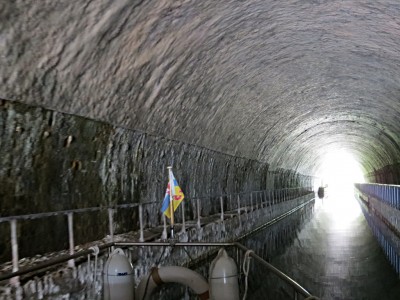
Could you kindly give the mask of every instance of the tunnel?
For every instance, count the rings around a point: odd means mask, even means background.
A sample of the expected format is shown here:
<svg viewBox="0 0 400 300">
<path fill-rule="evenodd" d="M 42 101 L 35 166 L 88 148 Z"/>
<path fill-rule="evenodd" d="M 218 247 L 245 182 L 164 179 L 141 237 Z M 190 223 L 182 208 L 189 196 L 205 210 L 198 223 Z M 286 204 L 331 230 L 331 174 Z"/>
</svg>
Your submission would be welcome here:
<svg viewBox="0 0 400 300">
<path fill-rule="evenodd" d="M 125 205 L 126 210 L 113 214 L 115 234 L 138 229 L 143 221 L 147 227 L 161 224 L 158 207 L 142 211 L 141 204 L 163 200 L 168 178 L 167 167 L 171 165 L 187 199 L 206 199 L 207 213 L 218 212 L 220 195 L 266 190 L 301 189 L 310 191 L 323 185 L 330 194 L 330 176 L 334 169 L 337 178 L 366 184 L 358 187 L 361 201 L 369 210 L 380 192 L 396 212 L 387 217 L 379 215 L 397 238 L 398 205 L 397 186 L 400 178 L 400 4 L 393 0 L 361 1 L 290 0 L 286 1 L 259 0 L 193 1 L 186 0 L 110 1 L 29 1 L 4 1 L 0 3 L 0 221 L 0 264 L 11 260 L 13 234 L 8 234 L 16 216 L 32 216 L 17 221 L 16 235 L 19 240 L 19 258 L 68 249 L 67 211 L 88 208 L 99 211 L 99 215 L 89 212 L 74 216 L 75 245 L 102 239 L 109 229 L 107 223 L 98 220 L 110 218 L 110 208 Z M 184 209 L 188 218 L 195 218 L 196 211 L 189 202 Z M 32 215 L 48 213 L 43 223 Z M 399 258 L 400 252 L 393 248 L 394 265 Z M 63 215 L 51 214 L 62 211 Z"/>
</svg>

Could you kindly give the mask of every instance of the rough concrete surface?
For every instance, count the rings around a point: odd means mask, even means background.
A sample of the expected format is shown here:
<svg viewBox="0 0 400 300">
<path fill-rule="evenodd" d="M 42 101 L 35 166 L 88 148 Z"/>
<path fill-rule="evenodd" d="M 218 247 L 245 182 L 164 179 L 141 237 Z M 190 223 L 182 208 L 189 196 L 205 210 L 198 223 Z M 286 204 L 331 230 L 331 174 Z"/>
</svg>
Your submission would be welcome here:
<svg viewBox="0 0 400 300">
<path fill-rule="evenodd" d="M 34 214 L 95 207 L 99 208 L 125 204 L 150 203 L 143 206 L 143 220 L 145 228 L 160 225 L 161 219 L 160 207 L 165 194 L 168 179 L 167 166 L 172 165 L 174 173 L 188 200 L 186 207 L 187 218 L 196 216 L 195 199 L 200 199 L 202 217 L 219 212 L 219 196 L 274 188 L 310 186 L 312 178 L 282 169 L 271 172 L 268 164 L 225 154 L 185 143 L 143 133 L 80 117 L 9 101 L 4 101 L 0 107 L 0 189 L 0 217 Z M 68 248 L 68 231 L 66 214 L 33 220 L 18 221 L 19 255 L 25 257 Z M 76 245 L 103 238 L 110 231 L 107 210 L 74 214 L 74 233 Z M 114 231 L 120 233 L 139 229 L 138 207 L 114 210 Z M 10 226 L 7 222 L 0 222 L 0 261 L 11 260 Z"/>
<path fill-rule="evenodd" d="M 399 162 L 400 107 L 400 5 L 396 0 L 360 1 L 266 1 L 262 0 L 242 1 L 237 0 L 219 1 L 162 0 L 138 1 L 40 1 L 1 1 L 0 6 L 0 97 L 37 104 L 60 111 L 107 121 L 117 125 L 183 141 L 227 153 L 267 162 L 272 166 L 313 174 L 318 170 L 325 154 L 340 148 L 350 151 L 368 172 Z"/>
</svg>

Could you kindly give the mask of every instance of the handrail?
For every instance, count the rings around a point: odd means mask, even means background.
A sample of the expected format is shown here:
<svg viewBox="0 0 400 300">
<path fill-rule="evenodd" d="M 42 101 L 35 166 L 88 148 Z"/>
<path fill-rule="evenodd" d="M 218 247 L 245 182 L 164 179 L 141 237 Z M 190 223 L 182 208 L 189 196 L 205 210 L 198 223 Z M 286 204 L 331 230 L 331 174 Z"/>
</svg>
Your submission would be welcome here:
<svg viewBox="0 0 400 300">
<path fill-rule="evenodd" d="M 145 205 L 157 203 L 158 202 L 144 202 L 140 203 L 135 203 L 123 204 L 107 206 L 103 206 L 83 208 L 74 209 L 57 211 L 46 212 L 31 214 L 20 215 L 0 217 L 0 222 L 8 222 L 12 220 L 28 220 L 44 218 L 54 216 L 63 215 L 67 215 L 70 213 L 81 213 L 98 211 L 110 209 L 127 208 L 137 207 L 140 205 Z"/>
<path fill-rule="evenodd" d="M 190 246 L 191 247 L 235 247 L 245 252 L 249 251 L 249 249 L 243 245 L 237 242 L 176 242 L 172 240 L 168 242 L 114 242 L 101 245 L 98 247 L 101 250 L 115 246 L 123 247 L 142 246 L 157 247 L 161 246 L 184 247 Z M 42 269 L 62 263 L 72 259 L 92 254 L 94 250 L 89 248 L 78 252 L 72 255 L 65 255 L 42 263 L 37 265 L 6 274 L 0 276 L 0 281 L 27 274 L 37 270 Z M 265 267 L 271 272 L 291 286 L 295 291 L 305 297 L 313 297 L 313 295 L 293 279 L 275 267 L 250 250 L 249 255 L 252 257 Z"/>
<path fill-rule="evenodd" d="M 312 294 L 309 292 L 303 287 L 293 279 L 272 265 L 267 262 L 259 256 L 253 252 L 252 251 L 248 254 L 255 259 L 270 271 L 294 288 L 296 292 L 301 294 L 302 296 L 307 297 L 312 297 Z M 246 252 L 250 250 L 238 242 L 235 242 L 234 245 L 239 248 L 243 251 Z"/>
<path fill-rule="evenodd" d="M 237 242 L 216 243 L 208 242 L 176 242 L 178 243 L 170 242 L 115 242 L 113 246 L 120 246 L 124 247 L 133 246 L 165 246 L 184 247 L 188 246 L 203 247 L 229 247 L 231 246 L 236 247 L 245 252 L 249 251 L 249 249 L 243 245 Z M 288 284 L 295 289 L 295 291 L 305 297 L 313 297 L 313 295 L 309 292 L 297 282 L 293 279 L 272 265 L 267 262 L 252 251 L 248 254 L 277 276 Z"/>
<path fill-rule="evenodd" d="M 391 264 L 398 274 L 400 274 L 400 250 L 399 246 L 400 230 L 397 221 L 400 215 L 400 186 L 396 185 L 368 184 L 354 184 L 359 193 L 359 199 L 363 213 L 371 229 Z"/>
<path fill-rule="evenodd" d="M 6 280 L 15 277 L 23 275 L 39 270 L 54 266 L 66 262 L 70 260 L 91 254 L 93 254 L 95 250 L 90 248 L 85 250 L 80 251 L 73 254 L 59 256 L 59 257 L 45 261 L 39 264 L 29 267 L 13 272 L 8 273 L 1 275 L 0 273 L 0 281 Z M 108 244 L 99 245 L 98 247 L 100 251 L 114 246 L 114 243 L 106 243 Z"/>
<path fill-rule="evenodd" d="M 396 187 L 400 187 L 400 185 L 394 184 L 390 184 L 374 183 L 355 183 L 355 185 L 363 185 L 378 186 L 383 186 Z"/>
<path fill-rule="evenodd" d="M 375 198 L 380 201 L 385 203 L 396 209 L 400 210 L 400 185 L 387 185 L 379 184 L 365 183 L 363 184 L 355 184 L 355 186 L 361 193 L 366 194 L 371 197 L 371 196 Z"/>
<path fill-rule="evenodd" d="M 159 204 L 159 201 L 151 201 L 153 202 L 148 202 L 132 203 L 112 205 L 91 207 L 72 209 L 56 211 L 45 212 L 29 214 L 6 216 L 0 217 L 0 223 L 4 222 L 8 222 L 14 219 L 17 220 L 26 220 L 37 219 L 55 216 L 62 215 L 66 215 L 69 213 L 79 213 L 99 211 L 108 209 L 129 208 L 137 207 L 141 205 Z M 298 190 L 299 191 L 309 191 L 309 187 L 296 187 L 294 188 L 268 189 L 242 192 L 227 194 L 216 195 L 212 195 L 197 197 L 193 197 L 186 200 L 188 201 L 193 200 L 191 201 L 197 200 L 213 198 L 225 197 L 230 196 L 245 195 L 255 193 L 260 193 L 270 191 L 278 192 Z"/>
<path fill-rule="evenodd" d="M 225 217 L 226 213 L 234 213 L 239 215 L 251 211 L 272 206 L 278 203 L 286 202 L 290 200 L 299 199 L 311 193 L 310 187 L 297 187 L 299 188 L 268 189 L 261 191 L 249 191 L 246 196 L 240 196 L 244 193 L 228 194 L 224 196 L 220 196 L 219 207 L 217 201 L 211 201 L 214 203 L 212 208 L 208 205 L 212 198 L 208 197 L 208 202 L 205 204 L 197 198 L 191 199 L 192 219 L 185 217 L 184 201 L 179 209 L 182 215 L 177 214 L 178 224 L 181 219 L 181 232 L 186 230 L 185 220 L 190 220 L 195 221 L 199 229 L 202 225 L 201 220 L 204 216 L 219 215 L 222 221 Z M 0 223 L 5 222 L 9 222 L 10 226 L 10 238 L 12 261 L 12 271 L 17 272 L 20 268 L 19 263 L 18 236 L 17 232 L 18 220 L 30 220 L 62 215 L 67 217 L 69 254 L 75 256 L 74 221 L 74 214 L 87 212 L 108 210 L 108 242 L 114 242 L 114 214 L 119 209 L 138 207 L 139 211 L 139 241 L 144 243 L 144 237 L 145 221 L 143 217 L 144 213 L 143 207 L 147 205 L 155 205 L 160 206 L 160 202 L 151 202 L 133 203 L 114 205 L 75 209 L 41 213 L 0 217 Z M 167 239 L 167 223 L 164 215 L 162 215 L 162 221 L 158 225 L 163 225 L 163 229 L 161 239 Z M 74 261 L 72 258 L 69 262 L 70 267 L 74 267 Z"/>
</svg>

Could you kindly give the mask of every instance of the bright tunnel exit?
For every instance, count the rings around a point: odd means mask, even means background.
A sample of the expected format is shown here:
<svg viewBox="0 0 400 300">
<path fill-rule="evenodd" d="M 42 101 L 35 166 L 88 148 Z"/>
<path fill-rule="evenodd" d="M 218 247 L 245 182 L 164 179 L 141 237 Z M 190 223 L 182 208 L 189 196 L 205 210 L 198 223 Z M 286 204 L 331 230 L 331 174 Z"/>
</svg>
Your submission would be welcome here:
<svg viewBox="0 0 400 300">
<path fill-rule="evenodd" d="M 339 150 L 329 154 L 325 157 L 320 170 L 320 176 L 322 179 L 324 185 L 328 185 L 330 193 L 337 194 L 337 193 L 341 194 L 345 193 L 346 195 L 349 191 L 349 188 L 353 192 L 353 187 L 354 183 L 361 183 L 365 182 L 362 170 L 359 164 L 352 155 L 347 152 L 343 150 Z"/>
<path fill-rule="evenodd" d="M 320 178 L 322 178 L 322 185 L 327 187 L 327 196 L 324 206 L 332 216 L 335 225 L 339 227 L 346 227 L 356 218 L 361 215 L 361 210 L 357 202 L 354 197 L 354 183 L 361 183 L 365 182 L 364 176 L 360 165 L 356 159 L 349 153 L 343 150 L 330 153 L 325 157 L 320 170 Z"/>
</svg>

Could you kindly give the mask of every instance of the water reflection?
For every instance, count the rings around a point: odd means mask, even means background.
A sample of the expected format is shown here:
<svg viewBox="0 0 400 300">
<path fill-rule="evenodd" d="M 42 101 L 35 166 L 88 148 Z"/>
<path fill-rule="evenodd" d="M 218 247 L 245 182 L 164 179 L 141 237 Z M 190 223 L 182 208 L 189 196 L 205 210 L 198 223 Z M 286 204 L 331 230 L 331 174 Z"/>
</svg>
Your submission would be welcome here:
<svg viewBox="0 0 400 300">
<path fill-rule="evenodd" d="M 330 190 L 329 196 L 322 200 L 324 202 L 323 208 L 329 216 L 331 225 L 334 229 L 341 230 L 345 230 L 353 226 L 353 222 L 357 220 L 357 218 L 361 217 L 362 213 L 361 209 L 359 205 L 353 195 L 353 189 L 354 189 L 352 185 L 345 185 L 341 187 L 343 188 L 333 186 Z"/>
<path fill-rule="evenodd" d="M 391 267 L 374 237 L 356 201 L 352 196 L 352 190 L 344 194 L 342 190 L 336 193 L 331 189 L 327 198 L 316 202 L 311 220 L 303 219 L 303 223 L 298 223 L 300 230 L 295 230 L 295 236 L 288 234 L 284 236 L 289 240 L 281 245 L 285 248 L 262 253 L 270 262 L 296 280 L 313 294 L 324 299 L 399 299 L 400 289 L 400 283 L 395 272 Z M 293 290 L 272 275 L 267 273 L 258 266 L 254 266 L 254 274 L 259 277 L 252 282 L 252 294 L 250 299 L 293 299 Z M 264 233 L 264 244 L 271 244 L 269 228 Z M 254 241 L 247 241 L 259 249 L 263 246 Z M 260 244 L 261 234 L 255 238 Z"/>
<path fill-rule="evenodd" d="M 303 227 L 310 221 L 314 211 L 314 203 L 310 203 L 302 209 L 289 216 L 281 221 L 251 237 L 247 241 L 242 241 L 248 248 L 252 249 L 260 256 L 266 260 L 273 263 L 276 257 L 281 257 L 285 255 L 286 249 L 290 248 L 295 242 L 299 242 L 298 235 Z M 273 275 L 268 273 L 262 266 L 253 263 L 251 267 L 251 271 L 249 279 L 249 295 L 248 299 L 272 299 L 276 300 L 283 299 L 293 299 L 293 289 Z M 281 269 L 285 272 L 287 270 Z"/>
</svg>

